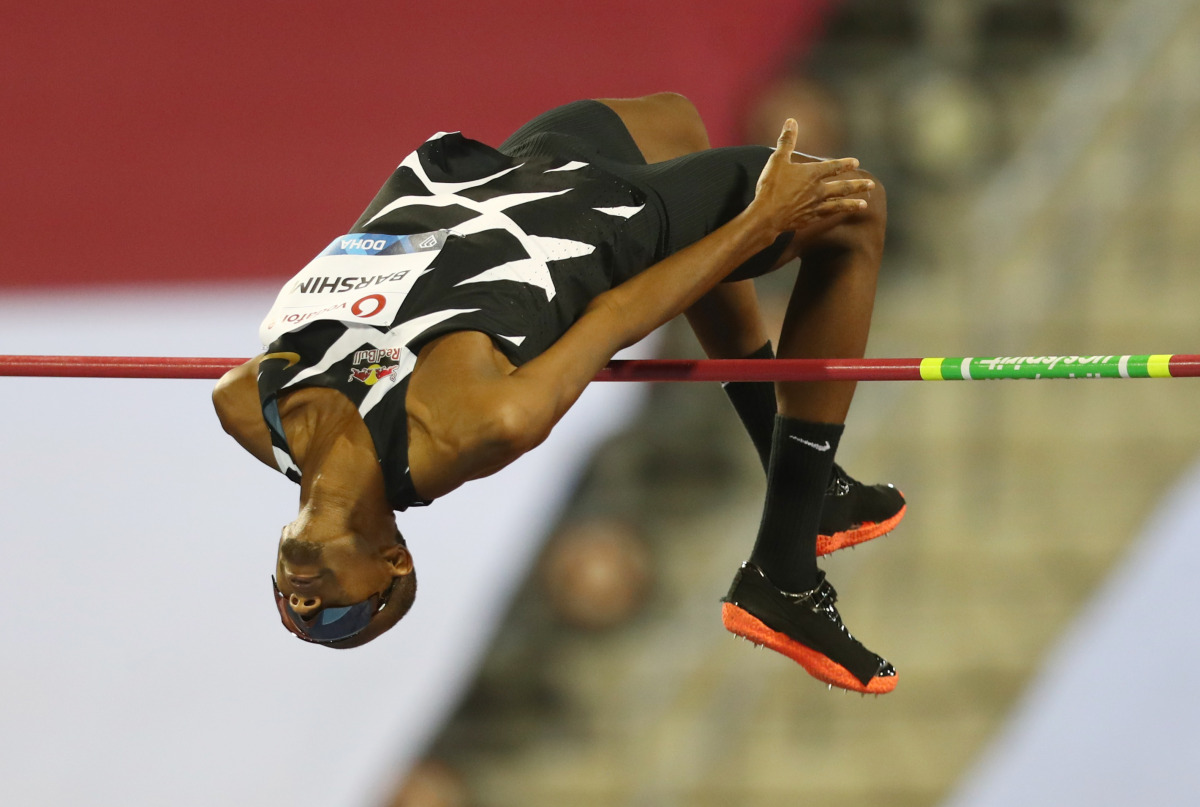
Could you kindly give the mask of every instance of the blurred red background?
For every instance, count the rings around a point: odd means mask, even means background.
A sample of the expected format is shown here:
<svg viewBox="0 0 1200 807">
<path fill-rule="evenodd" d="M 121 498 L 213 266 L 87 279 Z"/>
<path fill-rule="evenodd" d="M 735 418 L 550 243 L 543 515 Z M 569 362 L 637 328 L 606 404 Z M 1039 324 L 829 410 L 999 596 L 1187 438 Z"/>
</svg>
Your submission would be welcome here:
<svg viewBox="0 0 1200 807">
<path fill-rule="evenodd" d="M 4 242 L 0 286 L 282 278 L 288 276 L 352 223 L 401 157 L 437 130 L 458 130 L 492 144 L 542 109 L 581 97 L 639 95 L 667 89 L 687 94 L 702 110 L 716 146 L 738 141 L 738 118 L 750 92 L 814 38 L 831 0 L 805 3 L 706 0 L 591 4 L 530 0 L 512 6 L 478 1 L 422 5 L 378 0 L 250 3 L 240 0 L 185 4 L 121 0 L 114 3 L 10 3 L 0 27 L 0 185 L 0 231 Z"/>
</svg>

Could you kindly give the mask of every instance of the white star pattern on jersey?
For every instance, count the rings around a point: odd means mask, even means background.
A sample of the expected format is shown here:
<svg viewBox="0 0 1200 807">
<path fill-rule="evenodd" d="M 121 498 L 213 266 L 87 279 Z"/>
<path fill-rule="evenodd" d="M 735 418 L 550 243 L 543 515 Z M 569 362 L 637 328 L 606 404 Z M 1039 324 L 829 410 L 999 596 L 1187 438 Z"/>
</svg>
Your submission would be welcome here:
<svg viewBox="0 0 1200 807">
<path fill-rule="evenodd" d="M 279 470 L 286 476 L 290 471 L 295 473 L 296 475 L 300 475 L 300 470 L 288 453 L 277 446 L 272 446 L 273 456 Z"/>
<path fill-rule="evenodd" d="M 640 269 L 658 245 L 657 218 L 630 220 L 647 208 L 647 196 L 631 183 L 588 162 L 532 151 L 528 157 L 514 157 L 453 133 L 439 133 L 405 158 L 347 237 L 403 238 L 400 234 L 437 235 L 437 248 L 405 250 L 348 255 L 322 253 L 302 271 L 307 282 L 288 285 L 297 314 L 273 338 L 269 350 L 294 352 L 305 359 L 289 376 L 282 367 L 259 379 L 265 403 L 285 390 L 311 384 L 340 390 L 355 403 L 375 442 L 390 501 L 399 508 L 422 503 L 407 472 L 406 390 L 417 361 L 416 351 L 438 336 L 463 330 L 488 334 L 516 365 L 528 360 L 566 330 L 593 296 Z M 277 465 L 296 482 L 300 476 L 280 427 L 270 428 Z M 475 177 L 464 181 L 435 181 L 429 174 L 448 178 Z"/>
<path fill-rule="evenodd" d="M 400 163 L 400 167 L 410 169 L 433 196 L 405 196 L 394 200 L 379 210 L 364 226 L 369 230 L 370 224 L 392 211 L 408 205 L 420 205 L 442 207 L 454 205 L 473 211 L 479 215 L 451 228 L 451 234 L 464 236 L 492 229 L 502 229 L 516 237 L 530 257 L 491 268 L 458 284 L 507 280 L 536 286 L 545 292 L 548 301 L 554 298 L 556 290 L 546 262 L 590 255 L 595 249 L 594 245 L 567 239 L 546 237 L 528 234 L 503 211 L 517 206 L 568 193 L 571 189 L 548 192 L 513 193 L 478 202 L 460 195 L 460 191 L 481 186 L 520 168 L 520 164 L 479 179 L 460 182 L 439 182 L 431 179 L 422 165 L 417 152 L 412 152 Z M 575 170 L 586 167 L 587 163 L 573 161 L 545 172 Z M 627 208 L 606 208 L 600 212 L 631 210 Z M 614 213 L 626 218 L 641 209 L 640 207 L 627 214 Z M 448 135 L 441 131 L 429 143 Z"/>
<path fill-rule="evenodd" d="M 411 372 L 417 357 L 407 348 L 406 343 L 428 329 L 456 315 L 478 309 L 448 309 L 423 316 L 401 323 L 385 334 L 370 326 L 351 325 L 327 350 L 319 362 L 297 374 L 290 385 L 294 385 L 310 377 L 325 373 L 337 361 L 369 344 L 379 348 L 399 347 L 401 351 L 400 366 L 396 379 L 402 379 Z M 392 384 L 378 384 L 373 386 L 359 408 L 360 414 L 365 415 L 378 403 Z"/>
<path fill-rule="evenodd" d="M 545 173 L 564 171 L 573 171 L 587 166 L 587 163 L 578 161 L 572 161 L 564 165 L 549 169 L 547 169 Z"/>
<path fill-rule="evenodd" d="M 487 270 L 471 278 L 461 281 L 456 285 L 460 286 L 465 284 L 503 280 L 510 280 L 536 286 L 540 288 L 545 292 L 547 300 L 553 299 L 555 292 L 555 288 L 545 261 L 534 258 L 529 258 L 510 262 Z"/>
<path fill-rule="evenodd" d="M 636 207 L 629 206 L 613 207 L 596 207 L 592 209 L 605 214 L 626 219 L 627 219 L 644 209 L 645 205 L 641 205 Z"/>
</svg>

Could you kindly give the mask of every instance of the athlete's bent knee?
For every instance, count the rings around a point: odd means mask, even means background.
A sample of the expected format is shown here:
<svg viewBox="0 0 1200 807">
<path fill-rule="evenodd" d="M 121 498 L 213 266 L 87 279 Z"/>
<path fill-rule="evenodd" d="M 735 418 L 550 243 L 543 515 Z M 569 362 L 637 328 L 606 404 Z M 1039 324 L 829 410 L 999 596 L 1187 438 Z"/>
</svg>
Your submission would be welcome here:
<svg viewBox="0 0 1200 807">
<path fill-rule="evenodd" d="M 832 226 L 815 233 L 799 233 L 786 257 L 798 257 L 802 259 L 848 253 L 868 254 L 877 258 L 882 254 L 887 218 L 887 207 L 886 192 L 881 182 L 868 172 L 860 170 L 850 173 L 848 177 L 874 180 L 875 186 L 871 191 L 855 196 L 868 202 L 866 208 L 849 214 Z"/>
</svg>

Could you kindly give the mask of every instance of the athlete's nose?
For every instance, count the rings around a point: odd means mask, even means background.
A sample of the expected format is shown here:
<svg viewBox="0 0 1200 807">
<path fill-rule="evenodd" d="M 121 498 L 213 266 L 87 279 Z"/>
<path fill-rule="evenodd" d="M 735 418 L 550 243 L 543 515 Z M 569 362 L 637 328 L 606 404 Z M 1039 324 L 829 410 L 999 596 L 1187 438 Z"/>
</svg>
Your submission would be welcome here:
<svg viewBox="0 0 1200 807">
<path fill-rule="evenodd" d="M 302 596 L 296 593 L 289 595 L 289 604 L 292 610 L 301 617 L 307 618 L 317 611 L 321 608 L 321 601 L 320 597 L 313 595 L 308 595 Z"/>
</svg>

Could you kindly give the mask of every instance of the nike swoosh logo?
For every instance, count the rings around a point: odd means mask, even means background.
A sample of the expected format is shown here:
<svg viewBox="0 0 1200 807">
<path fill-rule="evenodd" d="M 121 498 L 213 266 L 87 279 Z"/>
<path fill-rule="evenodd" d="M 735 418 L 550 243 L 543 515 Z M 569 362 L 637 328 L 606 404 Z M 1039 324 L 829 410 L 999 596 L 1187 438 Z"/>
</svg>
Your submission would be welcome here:
<svg viewBox="0 0 1200 807">
<path fill-rule="evenodd" d="M 792 435 L 791 434 L 790 439 L 797 441 L 810 447 L 818 451 L 823 452 L 830 450 L 831 446 L 828 440 L 821 444 L 820 444 Z"/>
<path fill-rule="evenodd" d="M 277 359 L 285 360 L 288 362 L 285 369 L 289 368 L 301 360 L 299 354 L 292 352 L 277 352 L 264 355 L 262 361 Z"/>
</svg>

